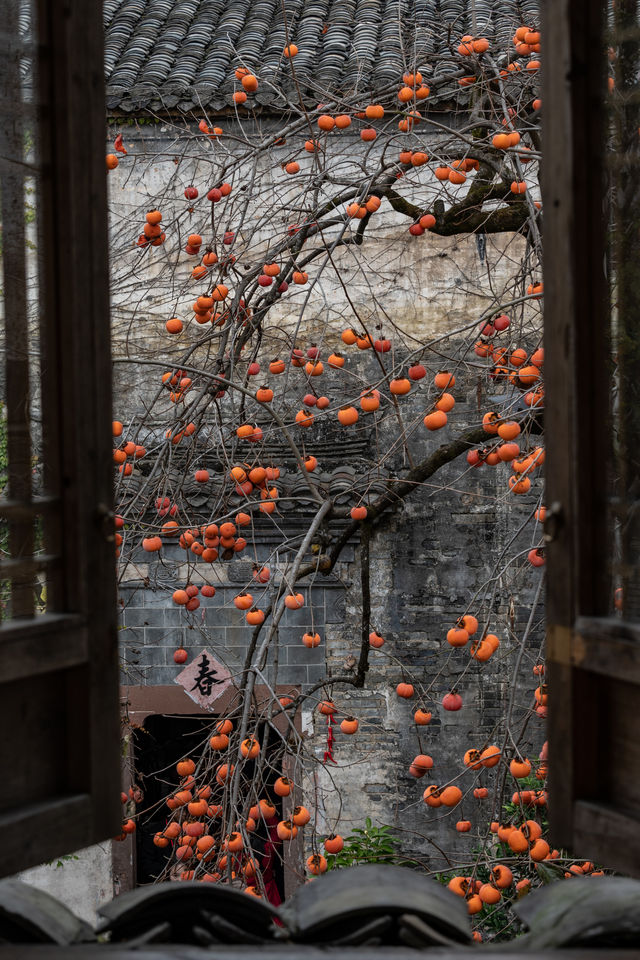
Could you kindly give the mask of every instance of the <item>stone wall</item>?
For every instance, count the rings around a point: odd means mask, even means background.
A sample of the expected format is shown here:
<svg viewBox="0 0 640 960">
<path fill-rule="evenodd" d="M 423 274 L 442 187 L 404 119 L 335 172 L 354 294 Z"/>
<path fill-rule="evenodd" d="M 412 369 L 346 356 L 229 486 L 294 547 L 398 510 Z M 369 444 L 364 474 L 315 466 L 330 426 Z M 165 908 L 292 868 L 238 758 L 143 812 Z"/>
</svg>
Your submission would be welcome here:
<svg viewBox="0 0 640 960">
<path fill-rule="evenodd" d="M 195 288 L 190 273 L 197 260 L 182 251 L 189 232 L 201 232 L 205 247 L 211 238 L 211 207 L 205 193 L 216 179 L 216 163 L 226 160 L 226 150 L 241 152 L 247 149 L 242 142 L 212 144 L 180 124 L 148 123 L 142 126 L 121 127 L 130 153 L 108 177 L 112 241 L 111 261 L 113 337 L 115 385 L 116 413 L 123 422 L 132 413 L 142 413 L 161 371 L 134 361 L 178 357 L 203 331 L 190 317 Z M 381 324 L 385 334 L 409 343 L 451 336 L 457 330 L 465 330 L 496 297 L 513 298 L 515 266 L 525 250 L 523 238 L 510 234 L 440 237 L 428 232 L 418 238 L 408 234 L 409 220 L 397 214 L 385 200 L 371 221 L 362 248 L 335 248 L 331 263 L 309 268 L 310 283 L 302 288 L 294 285 L 270 308 L 270 325 L 319 346 L 336 343 L 343 328 L 355 324 L 352 308 L 374 329 Z M 237 232 L 234 246 L 226 251 L 254 262 L 280 240 L 290 222 L 300 221 L 304 198 L 296 195 L 296 178 L 287 177 L 279 166 L 298 148 L 290 144 L 262 154 L 251 182 L 255 197 L 247 198 L 251 165 L 247 160 L 247 181 L 239 174 L 233 178 L 233 193 L 216 207 L 216 233 L 219 244 L 225 230 Z M 441 185 L 429 165 L 409 170 L 397 187 L 401 194 L 429 211 L 437 198 L 447 205 L 462 199 L 472 180 L 459 187 Z M 336 160 L 336 176 L 361 176 L 365 147 L 356 133 L 345 131 L 330 137 L 329 149 Z M 140 250 L 135 246 L 147 209 L 160 206 L 168 237 L 163 247 Z M 241 132 L 247 143 L 257 144 L 273 132 L 273 124 L 263 117 L 258 128 L 247 120 Z M 444 136 L 425 126 L 420 141 L 432 156 L 438 156 Z M 166 337 L 164 323 L 173 315 L 180 316 L 186 327 L 179 337 Z M 184 186 L 196 184 L 201 194 L 192 206 L 183 197 Z M 454 128 L 460 119 L 444 115 L 437 120 Z M 340 227 L 335 225 L 324 234 L 331 243 Z M 299 159 L 304 170 L 312 161 L 303 150 Z M 232 134 L 239 133 L 231 124 L 223 126 Z M 531 195 L 537 197 L 537 187 L 532 180 Z"/>
<path fill-rule="evenodd" d="M 134 685 L 144 684 L 155 685 L 171 683 L 179 672 L 172 655 L 178 647 L 186 648 L 190 660 L 205 646 L 235 677 L 239 675 L 252 631 L 245 623 L 243 614 L 234 607 L 233 598 L 249 588 L 257 599 L 257 589 L 251 582 L 251 562 L 232 562 L 211 577 L 205 573 L 207 581 L 216 583 L 216 597 L 210 600 L 202 600 L 202 607 L 193 616 L 171 604 L 170 594 L 159 592 L 144 584 L 129 583 L 121 588 L 123 683 Z M 332 576 L 305 590 L 307 602 L 301 610 L 287 610 L 279 628 L 279 659 L 277 675 L 270 660 L 266 674 L 267 682 L 303 688 L 317 683 L 326 675 L 324 647 L 309 649 L 302 644 L 301 635 L 310 630 L 323 632 L 326 624 L 342 623 L 344 611 L 344 585 L 337 576 Z M 258 543 L 257 559 L 267 561 L 271 552 L 268 544 Z M 178 559 L 178 548 L 164 551 L 166 560 L 170 562 L 172 553 Z M 197 571 L 189 580 L 195 584 L 204 582 Z M 352 546 L 345 551 L 345 562 L 355 556 Z"/>
<path fill-rule="evenodd" d="M 379 527 L 371 547 L 372 624 L 387 640 L 381 651 L 371 650 L 366 689 L 336 688 L 334 695 L 342 711 L 358 716 L 360 728 L 356 737 L 336 736 L 336 766 L 307 765 L 308 797 L 319 809 L 319 828 L 347 833 L 369 816 L 394 828 L 407 851 L 441 865 L 440 847 L 464 861 L 475 842 L 453 829 L 460 810 L 447 817 L 426 808 L 421 799 L 426 780 L 415 781 L 407 771 L 414 754 L 424 751 L 435 758 L 432 782 L 443 783 L 460 774 L 465 749 L 504 739 L 499 722 L 507 710 L 521 638 L 542 571 L 528 566 L 525 553 L 541 536 L 533 520 L 518 528 L 540 502 L 542 479 L 536 479 L 528 496 L 515 498 L 507 490 L 507 466 L 470 470 L 463 456 L 439 472 Z M 416 461 L 479 420 L 483 412 L 504 400 L 504 387 L 488 385 L 480 363 L 458 340 L 502 290 L 508 301 L 515 267 L 524 246 L 520 237 L 410 237 L 406 222 L 384 204 L 366 242 L 369 268 L 362 271 L 348 250 L 335 252 L 336 270 L 324 268 L 301 315 L 308 289 L 291 289 L 273 309 L 273 321 L 284 333 L 295 330 L 298 344 L 316 342 L 328 353 L 350 321 L 349 300 L 373 326 L 408 342 L 432 340 L 436 351 L 460 356 L 455 409 L 445 430 L 430 436 L 422 425 L 432 380 L 415 385 L 400 407 Z M 114 344 L 117 357 L 129 359 L 115 368 L 116 414 L 122 420 L 142 414 L 158 383 L 158 369 L 134 363 L 136 358 L 156 360 L 168 354 L 163 320 L 174 313 L 187 318 L 193 294 L 188 278 L 193 261 L 172 245 L 174 270 L 153 250 L 143 255 L 133 246 L 143 214 L 160 196 L 167 221 L 176 215 L 182 235 L 195 229 L 206 235 L 207 202 L 196 204 L 192 219 L 185 218 L 181 187 L 193 182 L 205 193 L 212 175 L 196 139 L 182 157 L 169 124 L 123 129 L 132 154 L 146 149 L 154 158 L 125 176 L 126 162 L 108 179 L 114 216 Z M 206 645 L 234 674 L 239 671 L 251 632 L 231 601 L 250 581 L 252 561 L 217 562 L 205 576 L 218 593 L 191 616 L 171 604 L 171 592 L 178 584 L 166 577 L 166 569 L 139 552 L 124 571 L 121 589 L 124 684 L 170 684 L 178 671 L 172 652 L 183 644 L 191 655 Z M 309 687 L 325 673 L 344 673 L 358 656 L 361 614 L 357 541 L 348 546 L 330 578 L 315 577 L 305 609 L 284 617 L 277 677 L 270 663 L 268 681 Z M 406 468 L 394 418 L 379 421 L 370 414 L 347 431 L 320 419 L 304 436 L 306 449 L 321 461 L 314 478 L 342 505 L 352 505 L 365 472 L 384 462 L 384 475 Z M 259 517 L 255 525 L 256 551 L 252 558 L 278 571 L 277 543 L 301 535 L 312 510 L 295 503 L 297 477 L 289 452 L 272 432 L 266 447 L 282 470 L 277 537 L 270 520 Z M 467 608 L 499 634 L 501 649 L 486 665 L 470 661 L 468 649 L 452 651 L 445 642 L 446 631 Z M 522 659 L 522 685 L 513 695 L 513 719 L 517 730 L 531 704 L 534 681 L 530 668 L 538 657 L 542 636 L 542 605 Z M 411 721 L 415 701 L 403 701 L 394 693 L 404 665 L 433 713 L 432 724 L 418 732 Z M 443 187 L 425 167 L 403 180 L 402 191 L 428 208 Z M 321 760 L 326 742 L 326 721 L 309 707 L 302 717 L 309 751 Z M 208 520 L 214 498 L 186 482 L 181 491 L 193 511 Z M 260 167 L 264 190 L 284 198 L 291 188 L 278 166 L 270 168 Z M 476 826 L 496 815 L 489 800 L 482 807 L 466 793 L 461 810 Z M 214 485 L 225 467 L 216 457 L 216 440 L 205 431 L 201 440 Z M 456 684 L 465 702 L 460 713 L 442 710 L 441 697 Z M 372 358 L 362 370 L 363 356 L 358 354 L 351 371 L 363 377 L 354 390 L 377 379 Z M 543 738 L 538 720 L 527 725 L 525 743 L 535 756 Z M 351 134 L 342 134 L 345 158 L 362 159 L 362 142 Z M 310 651 L 299 640 L 311 625 L 322 634 L 322 646 Z M 198 331 L 187 326 L 168 355 L 177 358 Z M 327 369 L 321 389 L 333 398 L 338 393 L 338 375 Z M 237 229 L 238 206 L 231 205 L 217 229 Z M 136 273 L 144 262 L 157 281 L 148 291 Z M 146 419 L 147 428 L 161 436 L 162 412 Z M 292 382 L 290 413 L 299 408 L 300 389 Z M 202 574 L 199 566 L 181 571 L 195 583 Z M 458 782 L 471 790 L 475 776 L 467 773 Z M 267 249 L 269 236 L 259 234 L 252 242 Z M 518 310 L 518 330 L 524 329 L 527 310 Z M 447 202 L 460 198 L 465 188 L 453 188 Z M 437 138 L 427 134 L 426 147 L 437 151 Z M 178 548 L 167 544 L 163 552 L 170 561 Z M 250 139 L 261 134 L 248 124 L 243 130 Z M 243 183 L 234 183 L 234 198 L 242 197 Z M 239 226 L 239 251 L 246 239 Z"/>
<path fill-rule="evenodd" d="M 440 847 L 453 857 L 471 852 L 473 834 L 460 835 L 453 826 L 462 813 L 477 826 L 492 818 L 491 801 L 476 802 L 469 793 L 478 782 L 491 783 L 491 778 L 467 773 L 458 781 L 468 791 L 461 807 L 447 817 L 424 806 L 421 795 L 429 779 L 416 781 L 407 771 L 417 752 L 434 756 L 433 782 L 442 784 L 462 774 L 462 757 L 467 748 L 502 741 L 505 732 L 500 723 L 506 712 L 520 642 L 542 571 L 527 564 L 526 553 L 541 534 L 531 515 L 541 498 L 541 479 L 535 479 L 530 495 L 515 497 L 507 491 L 508 465 L 470 470 L 463 455 L 438 472 L 377 527 L 371 546 L 371 625 L 386 638 L 383 649 L 371 650 L 365 690 L 352 690 L 346 683 L 333 691 L 341 712 L 357 716 L 361 726 L 355 738 L 336 733 L 335 766 L 307 765 L 309 799 L 319 807 L 319 829 L 347 833 L 370 816 L 377 823 L 392 824 L 407 851 L 441 865 Z M 216 586 L 216 596 L 191 615 L 170 603 L 175 582 L 163 582 L 163 569 L 140 553 L 129 565 L 138 578 L 125 579 L 121 588 L 124 683 L 170 684 L 180 669 L 171 658 L 177 646 L 184 645 L 192 656 L 206 645 L 235 675 L 240 668 L 252 632 L 231 601 L 244 588 L 260 596 L 251 581 L 253 560 L 235 559 L 182 571 L 196 584 L 201 576 Z M 329 577 L 318 576 L 303 590 L 308 601 L 302 611 L 287 611 L 281 624 L 278 675 L 270 663 L 268 682 L 308 687 L 328 675 L 352 671 L 359 656 L 361 621 L 359 550 L 354 539 Z M 355 503 L 354 489 L 383 453 L 393 451 L 398 429 L 392 417 L 377 425 L 363 417 L 346 442 L 345 429 L 326 423 L 312 426 L 305 441 L 308 451 L 324 450 L 316 480 L 342 504 Z M 430 385 L 422 380 L 402 402 L 403 420 L 412 426 L 411 451 L 416 463 L 479 419 L 475 378 L 462 376 L 453 391 L 458 399 L 448 427 L 433 436 L 421 425 Z M 285 536 L 293 542 L 303 534 L 311 508 L 286 506 L 286 497 L 298 475 L 283 452 L 279 488 L 284 501 L 277 520 L 283 535 L 275 537 L 270 520 L 256 520 L 256 561 L 269 563 L 277 581 L 278 563 L 274 552 Z M 484 665 L 470 659 L 468 648 L 452 650 L 445 640 L 446 632 L 467 609 L 502 641 L 497 655 Z M 523 686 L 515 692 L 513 722 L 517 729 L 531 703 L 536 682 L 530 668 L 538 660 L 542 634 L 542 604 L 522 659 Z M 326 745 L 326 721 L 312 706 L 326 694 L 320 689 L 302 714 L 309 752 L 321 761 Z M 463 710 L 453 713 L 442 710 L 441 698 L 455 686 L 463 697 Z M 411 718 L 419 700 L 434 712 L 431 725 L 417 730 Z M 535 757 L 544 737 L 538 719 L 529 725 L 527 742 Z M 416 699 L 405 702 L 394 689 L 405 674 L 416 686 Z M 300 643 L 303 631 L 312 628 L 322 634 L 322 645 L 311 651 Z M 400 473 L 404 463 L 400 448 L 385 462 L 385 473 Z M 350 482 L 341 489 L 347 447 L 352 447 Z M 180 551 L 173 545 L 163 549 L 168 561 Z M 324 388 L 330 393 L 335 374 L 329 372 Z M 335 536 L 341 525 L 336 521 L 325 534 Z M 502 403 L 504 394 L 489 398 Z"/>
<path fill-rule="evenodd" d="M 361 826 L 368 815 L 376 823 L 391 824 L 408 854 L 428 857 L 431 868 L 443 865 L 438 848 L 464 863 L 487 822 L 496 817 L 491 799 L 477 802 L 472 795 L 474 785 L 494 785 L 495 777 L 467 772 L 456 782 L 466 792 L 461 807 L 452 811 L 427 809 L 421 798 L 427 783 L 445 784 L 465 771 L 461 759 L 468 748 L 503 742 L 504 728 L 500 722 L 507 710 L 522 633 L 528 621 L 532 599 L 543 572 L 519 561 L 523 574 L 514 584 L 506 576 L 493 604 L 489 627 L 498 634 L 502 647 L 487 664 L 470 661 L 468 648 L 452 650 L 445 641 L 446 632 L 469 606 L 475 590 L 490 576 L 519 519 L 537 505 L 535 495 L 516 506 L 484 499 L 491 489 L 487 478 L 474 473 L 464 481 L 468 491 L 454 498 L 447 489 L 430 498 L 417 494 L 378 536 L 371 549 L 373 622 L 387 642 L 380 650 L 372 650 L 365 691 L 341 691 L 335 695 L 341 709 L 360 718 L 360 728 L 355 738 L 338 735 L 334 753 L 340 767 L 313 771 L 329 830 Z M 518 673 L 521 685 L 515 692 L 514 730 L 520 730 L 525 712 L 532 705 L 536 681 L 530 668 L 539 660 L 543 634 L 541 606 Z M 327 627 L 328 666 L 338 667 L 355 649 L 360 620 L 359 598 L 356 589 L 347 593 L 345 623 L 338 629 Z M 318 760 L 322 758 L 326 733 L 324 718 L 309 710 L 306 721 Z M 536 758 L 544 738 L 543 724 L 537 717 L 529 726 L 521 749 Z M 434 757 L 433 775 L 416 781 L 408 772 L 411 761 L 420 752 Z M 404 701 L 395 692 L 396 684 L 403 679 L 403 665 L 416 687 L 430 691 L 427 696 Z M 412 723 L 414 709 L 421 699 L 434 714 L 430 726 L 418 728 Z M 463 699 L 463 709 L 454 713 L 443 710 L 441 698 L 455 686 Z M 532 524 L 509 549 L 510 556 L 530 545 Z M 462 835 L 455 830 L 456 820 L 470 818 L 473 832 Z M 462 472 L 458 463 L 445 471 L 451 480 Z M 359 583 L 358 561 L 350 568 L 354 585 Z M 511 630 L 505 629 L 513 612 Z M 341 803 L 336 786 L 346 799 Z"/>
</svg>

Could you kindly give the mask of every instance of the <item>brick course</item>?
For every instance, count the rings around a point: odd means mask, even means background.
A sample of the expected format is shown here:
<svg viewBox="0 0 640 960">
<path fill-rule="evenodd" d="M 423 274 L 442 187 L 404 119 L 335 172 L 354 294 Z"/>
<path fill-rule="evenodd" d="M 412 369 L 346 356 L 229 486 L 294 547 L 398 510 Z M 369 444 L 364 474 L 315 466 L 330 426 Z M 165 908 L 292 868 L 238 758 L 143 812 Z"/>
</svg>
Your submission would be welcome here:
<svg viewBox="0 0 640 960">
<path fill-rule="evenodd" d="M 384 648 L 370 651 L 366 691 L 337 686 L 333 694 L 342 711 L 359 717 L 360 729 L 353 738 L 336 731 L 335 767 L 308 770 L 310 796 L 320 796 L 318 828 L 346 833 L 368 816 L 393 826 L 409 849 L 436 865 L 442 861 L 432 841 L 464 861 L 474 845 L 473 834 L 457 834 L 453 825 L 461 810 L 446 817 L 422 804 L 422 793 L 427 782 L 445 783 L 462 772 L 462 757 L 467 747 L 502 741 L 503 731 L 497 728 L 509 697 L 514 660 L 541 572 L 528 566 L 523 555 L 493 585 L 494 568 L 533 545 L 531 523 L 516 535 L 520 522 L 537 506 L 540 481 L 536 480 L 529 496 L 514 498 L 508 493 L 505 467 L 469 470 L 463 457 L 448 465 L 405 502 L 400 512 L 381 522 L 371 546 L 371 626 L 387 639 Z M 171 603 L 172 584 L 158 582 L 151 563 L 148 579 L 132 579 L 121 586 L 123 654 L 126 660 L 125 683 L 170 684 L 178 671 L 172 659 L 175 648 L 183 645 L 191 656 L 205 645 L 236 674 L 241 667 L 252 632 L 232 602 L 251 576 L 251 561 L 237 560 L 202 568 L 218 592 L 191 615 Z M 313 585 L 297 586 L 309 600 L 302 610 L 286 611 L 281 623 L 278 677 L 270 663 L 265 673 L 269 683 L 309 686 L 323 679 L 327 672 L 343 674 L 360 654 L 361 612 L 359 556 L 354 544 L 348 546 L 330 577 L 316 576 Z M 445 642 L 446 631 L 472 602 L 475 591 L 485 583 L 489 597 L 495 585 L 489 625 L 501 639 L 500 651 L 485 665 L 470 661 L 468 649 L 452 650 Z M 475 394 L 467 398 L 456 390 L 455 428 L 435 437 L 425 436 L 421 421 L 411 444 L 415 460 L 479 419 Z M 535 682 L 530 669 L 539 654 L 543 629 L 537 624 L 523 656 L 524 678 L 515 698 L 514 730 L 531 703 Z M 395 657 L 428 694 L 425 701 L 433 712 L 432 724 L 417 731 L 411 718 L 418 699 L 403 702 L 394 692 L 403 672 Z M 305 712 L 305 724 L 310 731 L 309 748 L 321 760 L 326 739 L 326 720 L 315 712 Z M 408 774 L 409 763 L 418 751 L 434 755 L 434 775 L 417 781 Z M 474 825 L 491 817 L 491 802 L 478 803 L 469 794 L 463 799 L 462 810 Z M 423 392 L 417 387 L 402 408 L 408 422 L 424 415 Z M 465 704 L 459 713 L 444 712 L 440 700 L 457 683 Z M 542 725 L 537 719 L 527 727 L 526 750 L 535 757 L 543 739 Z M 391 417 L 376 434 L 378 449 L 390 449 L 397 438 Z M 262 563 L 278 541 L 270 534 L 257 538 L 257 556 Z M 305 530 L 299 516 L 288 512 L 280 521 L 289 536 Z M 312 650 L 301 645 L 302 633 L 311 627 L 322 635 L 322 645 Z M 166 560 L 181 559 L 182 552 L 175 543 L 162 549 Z M 342 787 L 344 800 L 338 825 L 337 784 Z M 467 772 L 459 782 L 470 791 L 476 780 Z M 385 467 L 400 470 L 403 462 L 399 453 Z M 512 572 L 523 567 L 523 576 L 511 587 Z M 248 586 L 255 597 L 260 596 L 260 585 Z M 330 454 L 326 451 L 324 469 L 331 468 Z M 306 445 L 314 450 L 312 435 Z"/>
</svg>

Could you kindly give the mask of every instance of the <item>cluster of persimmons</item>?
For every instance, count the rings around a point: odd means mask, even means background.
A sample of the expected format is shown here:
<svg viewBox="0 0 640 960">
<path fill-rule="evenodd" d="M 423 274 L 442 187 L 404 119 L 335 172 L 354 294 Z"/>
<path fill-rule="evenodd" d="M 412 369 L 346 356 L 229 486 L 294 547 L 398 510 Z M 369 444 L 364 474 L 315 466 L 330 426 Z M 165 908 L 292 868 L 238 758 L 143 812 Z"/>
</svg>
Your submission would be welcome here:
<svg viewBox="0 0 640 960">
<path fill-rule="evenodd" d="M 538 500 L 528 508 L 535 533 L 523 569 L 545 565 L 539 527 L 545 519 L 539 476 L 546 457 L 537 419 L 544 404 L 544 359 L 540 324 L 543 287 L 534 239 L 542 210 L 535 194 L 536 125 L 541 105 L 536 88 L 541 37 L 533 27 L 517 26 L 511 51 L 495 51 L 486 37 L 462 35 L 456 50 L 461 72 L 450 82 L 466 98 L 469 87 L 505 95 L 490 98 L 492 113 L 479 135 L 451 137 L 432 157 L 418 135 L 428 124 L 428 105 L 438 93 L 418 69 L 404 71 L 391 98 L 372 103 L 325 102 L 285 135 L 274 134 L 269 146 L 288 155 L 269 172 L 297 192 L 295 202 L 282 201 L 283 215 L 294 220 L 283 228 L 275 215 L 268 222 L 271 240 L 251 242 L 251 225 L 233 222 L 243 198 L 240 165 L 213 152 L 220 169 L 207 183 L 183 187 L 186 208 L 176 218 L 164 208 L 147 210 L 130 241 L 137 257 L 167 256 L 167 248 L 180 236 L 180 257 L 174 268 L 189 304 L 175 304 L 160 322 L 170 357 L 154 384 L 169 413 L 155 446 L 136 442 L 136 430 L 114 420 L 114 459 L 122 499 L 116 539 L 122 561 L 154 554 L 167 572 L 173 563 L 181 572 L 167 594 L 191 626 L 203 600 L 214 599 L 220 565 L 254 548 L 261 522 L 280 534 L 281 471 L 292 469 L 269 451 L 273 440 L 293 451 L 293 468 L 311 489 L 323 465 L 322 424 L 332 425 L 350 439 L 391 415 L 404 424 L 420 405 L 420 418 L 410 428 L 431 444 L 448 443 L 470 424 L 467 410 L 457 423 L 456 400 L 476 391 L 479 377 L 488 387 L 479 403 L 476 427 L 484 439 L 467 443 L 465 472 L 504 464 L 508 474 L 497 482 L 498 495 L 516 507 L 535 491 Z M 388 316 L 387 330 L 360 317 L 344 285 L 355 318 L 325 332 L 305 347 L 299 323 L 293 333 L 269 322 L 271 308 L 309 301 L 324 264 L 333 266 L 331 244 L 349 243 L 356 256 L 371 222 L 380 230 L 389 209 L 410 218 L 409 237 L 450 233 L 447 206 L 451 210 L 483 182 L 492 187 L 491 203 L 525 211 L 530 249 L 507 297 L 500 295 L 463 331 L 471 337 L 462 353 L 404 338 Z M 344 837 L 315 827 L 312 812 L 302 805 L 301 784 L 288 770 L 287 756 L 302 750 L 299 738 L 294 749 L 283 739 L 275 753 L 260 742 L 266 721 L 284 714 L 295 739 L 291 718 L 308 697 L 330 729 L 348 740 L 363 730 L 357 717 L 337 707 L 329 680 L 319 701 L 313 692 L 273 698 L 268 708 L 243 716 L 241 707 L 216 721 L 200 754 L 177 763 L 179 782 L 166 799 L 167 821 L 152 842 L 169 853 L 167 870 L 184 879 L 234 883 L 256 897 L 265 894 L 255 836 L 281 844 L 281 853 L 309 823 L 306 868 L 310 876 L 325 872 L 343 848 Z M 463 816 L 464 802 L 491 800 L 495 817 L 503 809 L 500 784 L 513 785 L 513 811 L 505 822 L 484 818 L 494 845 L 483 848 L 491 872 L 483 882 L 467 871 L 450 879 L 449 888 L 466 899 L 472 915 L 528 891 L 539 862 L 565 860 L 544 838 L 546 745 L 537 761 L 528 760 L 503 730 L 498 743 L 470 743 L 454 779 L 428 783 L 422 794 L 427 818 L 451 814 L 456 833 L 482 838 L 483 825 Z M 239 619 L 255 634 L 269 629 L 274 614 L 273 591 L 292 612 L 308 604 L 305 587 L 283 577 L 277 563 L 257 562 L 250 579 L 232 600 Z M 484 612 L 472 604 L 442 635 L 442 649 L 475 671 L 504 653 L 507 632 L 482 621 Z M 179 454 L 186 465 L 182 481 L 211 496 L 211 509 L 197 519 L 164 481 L 162 467 L 143 474 L 155 478 L 144 519 L 130 509 L 126 485 L 142 463 Z M 317 178 L 328 177 L 327 154 L 356 132 L 375 171 L 338 187 L 330 200 L 315 195 Z M 420 683 L 401 668 L 394 693 L 402 700 L 417 700 L 413 720 L 420 748 L 407 772 L 414 779 L 437 777 L 438 763 L 422 749 L 421 740 L 435 710 Z M 232 104 L 239 118 L 251 109 L 262 79 L 243 65 L 236 68 Z M 371 523 L 372 505 L 367 487 L 354 484 L 352 502 L 339 518 L 354 525 Z M 122 801 L 128 806 L 122 836 L 135 831 L 136 815 L 144 824 L 143 795 L 135 785 Z M 194 136 L 216 152 L 226 140 L 224 129 L 202 118 Z M 529 712 L 543 720 L 548 703 L 542 661 L 533 666 L 538 685 Z M 460 678 L 441 700 L 442 709 L 453 712 L 463 708 Z M 312 650 L 323 643 L 323 624 L 301 633 L 300 644 Z M 127 150 L 118 136 L 106 168 L 114 170 Z M 385 647 L 385 635 L 372 628 L 367 635 L 371 651 Z M 402 183 L 411 183 L 415 202 L 398 203 Z M 282 55 L 295 72 L 296 44 L 288 44 Z M 568 867 L 568 875 L 595 873 L 592 863 Z M 184 665 L 190 653 L 179 645 L 173 659 Z M 215 445 L 208 441 L 212 419 L 217 429 Z"/>
</svg>

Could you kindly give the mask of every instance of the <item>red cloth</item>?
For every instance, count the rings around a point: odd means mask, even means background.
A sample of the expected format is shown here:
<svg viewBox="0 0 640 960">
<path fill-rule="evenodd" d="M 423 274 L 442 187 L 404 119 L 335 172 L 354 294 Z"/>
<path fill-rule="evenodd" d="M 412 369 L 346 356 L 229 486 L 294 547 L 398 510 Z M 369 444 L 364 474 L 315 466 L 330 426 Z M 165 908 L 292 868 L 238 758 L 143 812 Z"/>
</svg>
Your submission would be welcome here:
<svg viewBox="0 0 640 960">
<path fill-rule="evenodd" d="M 277 834 L 277 823 L 268 826 L 269 837 L 265 844 L 265 851 L 261 861 L 261 870 L 266 896 L 269 902 L 276 906 L 280 905 L 283 901 L 275 879 L 274 867 L 281 842 Z"/>
</svg>

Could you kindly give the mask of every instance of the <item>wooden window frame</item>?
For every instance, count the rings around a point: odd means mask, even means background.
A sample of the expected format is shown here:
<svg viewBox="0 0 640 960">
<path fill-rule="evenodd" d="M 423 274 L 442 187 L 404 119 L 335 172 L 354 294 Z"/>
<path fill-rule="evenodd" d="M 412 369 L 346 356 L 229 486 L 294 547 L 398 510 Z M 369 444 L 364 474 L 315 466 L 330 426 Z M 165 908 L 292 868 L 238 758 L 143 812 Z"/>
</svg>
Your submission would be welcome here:
<svg viewBox="0 0 640 960">
<path fill-rule="evenodd" d="M 0 814 L 1 874 L 8 874 L 116 834 L 120 825 L 116 602 L 112 530 L 112 471 L 110 441 L 111 393 L 106 184 L 104 165 L 104 101 L 102 20 L 99 5 L 80 0 L 37 0 L 40 109 L 38 124 L 43 151 L 40 248 L 43 255 L 43 403 L 47 497 L 39 502 L 27 495 L 3 506 L 4 516 L 19 529 L 19 521 L 41 513 L 57 553 L 52 559 L 51 614 L 19 617 L 0 628 L 3 656 L 1 684 L 6 721 L 13 734 L 3 762 L 27 756 L 46 767 L 49 760 L 11 719 L 24 700 L 24 689 L 35 676 L 56 677 L 60 732 L 67 755 L 61 785 L 51 795 L 21 796 Z M 605 483 L 606 439 L 600 426 L 607 403 L 603 309 L 606 298 L 602 223 L 604 65 L 595 54 L 602 40 L 603 0 L 545 0 L 542 11 L 545 40 L 544 105 L 545 324 L 548 438 L 548 646 L 550 701 L 550 763 L 552 831 L 557 844 L 628 872 L 638 872 L 640 861 L 638 818 L 612 804 L 602 791 L 602 772 L 617 762 L 610 752 L 613 719 L 595 708 L 602 683 L 636 685 L 640 682 L 639 628 L 599 616 L 594 599 L 602 593 L 599 552 L 606 539 Z M 12 308 L 22 324 L 24 310 L 18 282 Z M 580 469 L 580 453 L 588 452 L 589 470 Z"/>
<path fill-rule="evenodd" d="M 640 781 L 640 755 L 633 742 L 635 723 L 629 706 L 640 682 L 640 629 L 632 624 L 602 615 L 607 591 L 607 465 L 609 454 L 608 288 L 605 273 L 605 106 L 606 82 L 604 37 L 606 9 L 605 0 L 545 0 L 543 7 L 545 58 L 543 81 L 543 121 L 544 161 L 542 192 L 544 216 L 545 355 L 547 442 L 547 647 L 549 699 L 549 786 L 552 838 L 556 845 L 631 875 L 640 875 L 640 806 L 636 787 Z M 629 790 L 611 790 L 610 783 L 629 784 Z"/>
<path fill-rule="evenodd" d="M 121 826 L 116 585 L 114 547 L 111 432 L 111 376 L 102 19 L 100 5 L 82 0 L 34 0 L 34 35 L 25 42 L 36 67 L 33 116 L 38 143 L 38 182 L 37 201 L 40 322 L 42 453 L 44 497 L 33 497 L 27 471 L 31 455 L 28 414 L 10 406 L 17 371 L 7 362 L 9 457 L 9 498 L 0 505 L 0 515 L 7 521 L 12 555 L 1 574 L 12 582 L 12 617 L 0 627 L 1 664 L 0 679 L 4 725 L 2 766 L 8 779 L 0 819 L 1 875 L 10 874 L 116 835 Z M 5 228 L 13 196 L 15 231 L 5 229 L 4 247 L 7 343 L 27 331 L 26 260 L 22 191 L 24 173 L 21 109 L 4 86 L 2 163 Z M 3 9 L 3 56 L 8 58 L 4 76 L 10 81 L 22 48 L 18 0 L 8 0 Z M 31 586 L 36 569 L 47 569 L 47 613 L 34 617 Z M 47 557 L 32 557 L 33 523 L 41 515 Z M 46 718 L 47 731 L 37 725 L 38 709 Z M 28 378 L 21 388 L 28 397 Z"/>
</svg>

